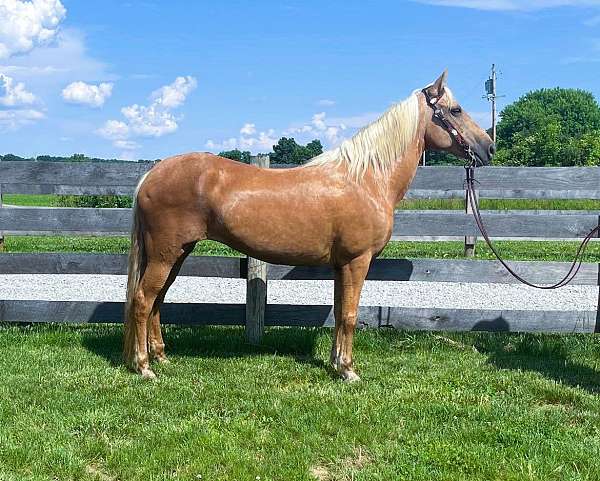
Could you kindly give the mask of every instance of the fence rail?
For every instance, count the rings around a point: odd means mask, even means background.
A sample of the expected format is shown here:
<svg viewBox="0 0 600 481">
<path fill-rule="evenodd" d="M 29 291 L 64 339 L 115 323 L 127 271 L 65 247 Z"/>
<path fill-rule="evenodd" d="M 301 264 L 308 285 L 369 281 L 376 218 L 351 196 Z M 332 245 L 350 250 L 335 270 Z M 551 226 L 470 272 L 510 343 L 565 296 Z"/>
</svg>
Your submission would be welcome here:
<svg viewBox="0 0 600 481">
<path fill-rule="evenodd" d="M 5 194 L 15 194 L 131 195 L 139 177 L 152 167 L 153 163 L 48 162 L 8 161 L 0 163 L 0 183 Z M 505 167 L 484 167 L 476 170 L 480 197 L 504 198 L 600 199 L 600 169 L 596 167 L 559 167 L 555 168 Z M 420 167 L 408 193 L 409 198 L 464 198 L 464 169 L 460 167 Z M 291 167 L 288 165 L 271 165 L 272 168 Z"/>
<path fill-rule="evenodd" d="M 130 229 L 130 209 L 48 208 L 13 208 L 1 205 L 1 194 L 13 194 L 130 195 L 139 178 L 153 164 L 22 162 L 0 162 L 0 233 L 13 234 L 125 235 Z M 383 306 L 361 306 L 360 322 L 366 326 L 424 329 L 462 330 L 503 330 L 569 332 L 598 332 L 600 328 L 600 311 L 551 311 L 406 308 Z M 480 197 L 519 198 L 600 199 L 600 168 L 490 168 L 477 169 Z M 511 283 L 516 282 L 494 261 L 414 259 L 379 259 L 373 261 L 367 279 L 381 281 L 406 281 Z M 557 238 L 570 239 L 581 238 L 600 221 L 599 211 L 484 211 L 483 216 L 491 235 L 496 237 Z M 0 321 L 61 322 L 121 322 L 123 304 L 118 302 L 31 300 L 0 300 Z M 126 256 L 111 254 L 42 253 L 38 254 L 5 254 L 0 254 L 0 274 L 126 274 Z M 459 211 L 399 211 L 395 213 L 394 238 L 426 236 L 476 236 L 478 232 L 470 214 Z M 192 324 L 243 324 L 248 314 L 245 304 L 187 304 L 173 303 L 164 305 L 162 315 L 165 322 Z M 408 196 L 414 198 L 464 198 L 464 169 L 457 167 L 427 167 L 419 169 Z M 333 326 L 331 305 L 265 305 L 262 313 L 265 325 Z M 183 267 L 180 275 L 209 277 L 248 278 L 248 262 L 247 258 L 190 256 Z M 266 280 L 331 280 L 333 276 L 330 267 L 307 267 L 268 265 Z M 535 283 L 550 283 L 565 273 L 569 265 L 561 262 L 512 262 L 517 271 Z M 592 286 L 600 286 L 600 264 L 585 263 L 574 284 Z"/>
<path fill-rule="evenodd" d="M 117 208 L 50 208 L 46 207 L 24 208 L 0 208 L 0 229 L 6 233 L 29 235 L 36 234 L 120 235 L 129 234 L 131 219 L 130 210 Z M 599 222 L 599 213 L 590 211 L 534 211 L 517 210 L 513 211 L 482 211 L 482 216 L 492 237 L 527 237 L 582 238 Z M 395 213 L 393 233 L 394 237 L 412 236 L 433 236 L 442 234 L 448 236 L 478 235 L 478 230 L 472 216 L 461 211 L 419 210 L 402 210 Z"/>
</svg>

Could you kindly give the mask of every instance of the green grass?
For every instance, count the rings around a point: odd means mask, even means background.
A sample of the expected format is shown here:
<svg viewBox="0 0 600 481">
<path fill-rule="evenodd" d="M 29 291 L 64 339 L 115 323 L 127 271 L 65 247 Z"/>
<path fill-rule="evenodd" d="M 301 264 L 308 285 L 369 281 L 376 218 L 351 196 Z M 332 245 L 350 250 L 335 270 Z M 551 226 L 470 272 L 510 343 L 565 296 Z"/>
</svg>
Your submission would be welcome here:
<svg viewBox="0 0 600 481">
<path fill-rule="evenodd" d="M 580 199 L 486 199 L 482 198 L 480 201 L 480 206 L 482 210 L 600 210 L 600 200 Z M 464 210 L 465 206 L 465 199 L 408 199 L 400 202 L 397 207 L 399 209 L 422 210 Z"/>
<path fill-rule="evenodd" d="M 58 196 L 54 195 L 32 195 L 10 194 L 3 194 L 2 199 L 3 203 L 12 205 L 27 206 L 38 206 L 49 207 L 57 205 L 57 200 Z"/>
<path fill-rule="evenodd" d="M 600 480 L 600 338 L 588 335 L 431 334 L 375 330 L 358 332 L 355 346 L 356 364 L 363 381 L 349 386 L 339 381 L 326 367 L 331 333 L 325 329 L 269 329 L 260 348 L 247 346 L 240 328 L 165 328 L 170 365 L 157 366 L 158 380 L 146 383 L 120 365 L 121 326 L 64 326 L 0 327 L 0 480 L 283 480 L 570 480 Z"/>
<path fill-rule="evenodd" d="M 106 253 L 128 253 L 129 241 L 126 237 L 80 237 L 8 236 L 4 247 L 7 252 L 83 252 Z M 498 241 L 497 245 L 505 258 L 511 260 L 546 260 L 567 261 L 572 259 L 578 246 L 579 242 L 517 241 Z M 456 259 L 464 257 L 464 246 L 462 242 L 455 241 L 437 242 L 406 242 L 392 241 L 386 247 L 379 258 L 441 258 Z M 238 252 L 222 244 L 212 241 L 205 241 L 198 244 L 193 255 L 240 256 Z M 586 262 L 600 262 L 600 243 L 590 243 L 585 258 Z M 494 259 L 492 253 L 483 242 L 478 242 L 475 259 Z"/>
</svg>

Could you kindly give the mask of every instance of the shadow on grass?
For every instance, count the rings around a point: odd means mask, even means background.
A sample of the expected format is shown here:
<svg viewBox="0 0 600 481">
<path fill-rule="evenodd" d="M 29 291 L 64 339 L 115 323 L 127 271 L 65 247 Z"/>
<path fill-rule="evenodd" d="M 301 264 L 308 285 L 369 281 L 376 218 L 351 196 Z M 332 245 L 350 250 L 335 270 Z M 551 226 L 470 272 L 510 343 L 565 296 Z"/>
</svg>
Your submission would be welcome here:
<svg viewBox="0 0 600 481">
<path fill-rule="evenodd" d="M 321 359 L 315 357 L 317 341 L 320 330 L 313 328 L 294 329 L 278 328 L 267 329 L 260 346 L 253 346 L 248 344 L 245 338 L 244 329 L 239 327 L 189 327 L 167 326 L 163 331 L 163 335 L 166 345 L 165 349 L 167 356 L 171 355 L 191 357 L 214 358 L 238 358 L 263 355 L 273 355 L 290 357 L 301 363 L 324 369 L 334 375 L 333 369 Z M 122 365 L 122 348 L 123 338 L 121 329 L 97 329 L 86 331 L 83 337 L 83 346 L 91 352 L 106 359 L 113 367 Z"/>
<path fill-rule="evenodd" d="M 499 335 L 481 335 L 476 338 L 475 346 L 478 351 L 488 356 L 488 363 L 502 369 L 507 369 L 537 372 L 545 377 L 569 386 L 578 387 L 595 394 L 600 393 L 600 373 L 595 369 L 571 359 L 573 348 L 567 345 L 565 338 L 558 335 L 513 334 Z"/>
</svg>

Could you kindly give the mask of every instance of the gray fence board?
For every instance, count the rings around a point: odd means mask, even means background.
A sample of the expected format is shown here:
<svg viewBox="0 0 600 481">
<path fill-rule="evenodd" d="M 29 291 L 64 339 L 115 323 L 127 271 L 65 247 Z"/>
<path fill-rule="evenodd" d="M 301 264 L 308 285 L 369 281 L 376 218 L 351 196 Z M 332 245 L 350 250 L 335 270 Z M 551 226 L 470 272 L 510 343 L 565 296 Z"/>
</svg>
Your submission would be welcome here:
<svg viewBox="0 0 600 481">
<path fill-rule="evenodd" d="M 394 281 L 464 282 L 475 283 L 518 283 L 497 261 L 424 259 L 376 259 L 371 264 L 367 280 Z M 113 254 L 46 253 L 8 253 L 0 255 L 0 274 L 102 274 L 123 275 L 127 274 L 127 255 Z M 189 256 L 178 275 L 203 277 L 246 278 L 247 259 L 237 257 Z M 570 264 L 565 262 L 527 261 L 509 261 L 515 270 L 531 282 L 542 284 L 554 283 L 568 271 Z M 330 266 L 291 266 L 270 264 L 268 268 L 268 280 L 333 280 L 333 274 Z M 600 264 L 585 263 L 571 284 L 578 285 L 599 285 L 600 273 Z"/>
<path fill-rule="evenodd" d="M 600 199 L 600 167 L 485 167 L 476 169 L 475 176 L 478 182 L 477 188 L 481 197 L 496 198 L 581 198 Z M 434 198 L 464 197 L 464 183 L 465 173 L 463 167 L 443 167 L 420 167 L 409 191 L 409 197 L 430 197 Z"/>
<path fill-rule="evenodd" d="M 482 219 L 491 237 L 527 237 L 580 238 L 585 236 L 598 224 L 599 216 L 593 212 L 585 211 L 573 211 L 569 213 L 553 211 L 540 211 L 535 213 L 526 211 L 482 211 Z M 450 236 L 477 235 L 479 231 L 472 216 L 459 211 L 407 211 L 396 211 L 393 236 L 418 236 L 441 235 Z"/>
<path fill-rule="evenodd" d="M 50 232 L 55 235 L 72 233 L 105 235 L 114 234 L 125 234 L 129 232 L 131 224 L 131 209 L 65 208 L 53 208 L 38 207 L 34 208 L 0 208 L 0 229 L 10 232 L 23 233 L 45 233 Z"/>
<path fill-rule="evenodd" d="M 128 163 L 112 162 L 37 162 L 8 161 L 0 163 L 0 178 L 5 185 L 17 184 L 34 185 L 47 185 L 90 186 L 98 185 L 109 186 L 135 186 L 140 176 L 151 168 L 155 164 L 132 162 Z"/>
<path fill-rule="evenodd" d="M 537 332 L 587 333 L 598 332 L 598 311 L 529 311 L 525 310 L 505 311 L 457 309 L 434 309 L 368 306 L 360 306 L 358 326 L 418 330 L 458 331 L 472 330 L 485 331 Z M 102 323 L 107 322 L 122 322 L 123 303 L 82 301 L 0 300 L 0 322 Z M 161 309 L 161 318 L 164 323 L 191 325 L 244 325 L 245 304 L 189 304 L 167 303 Z M 330 327 L 334 325 L 332 305 L 300 305 L 268 304 L 264 323 L 269 326 L 323 326 Z"/>
<path fill-rule="evenodd" d="M 25 234 L 36 233 L 109 235 L 129 234 L 131 218 L 130 209 L 56 208 L 1 208 L 0 213 L 0 230 L 10 233 L 20 233 Z M 586 211 L 483 211 L 482 216 L 491 236 L 574 238 L 583 237 L 594 227 L 598 225 L 599 217 L 597 213 Z M 396 212 L 393 236 L 418 236 L 443 235 L 450 236 L 477 235 L 478 231 L 473 217 L 460 211 L 420 211 L 407 210 Z"/>
<path fill-rule="evenodd" d="M 123 275 L 127 274 L 127 255 L 123 254 L 62 253 L 2 253 L 0 257 L 0 274 L 96 274 Z M 236 278 L 245 277 L 246 267 L 246 259 L 237 257 L 199 256 L 190 256 L 185 262 L 179 274 L 181 276 L 221 277 L 226 278 Z"/>
<path fill-rule="evenodd" d="M 0 178 L 6 193 L 45 194 L 109 194 L 130 195 L 140 176 L 154 164 L 142 163 L 58 162 L 10 162 L 0 162 Z M 485 167 L 477 169 L 476 177 L 479 182 L 479 189 L 481 197 L 506 198 L 585 198 L 600 199 L 600 167 L 558 167 L 554 168 L 542 167 Z M 408 196 L 415 198 L 463 198 L 464 169 L 460 167 L 435 167 L 419 167 Z"/>
<path fill-rule="evenodd" d="M 377 259 L 372 262 L 366 280 L 389 281 L 417 281 L 518 284 L 519 282 L 510 275 L 498 261 L 463 260 L 438 259 Z M 526 261 L 509 261 L 510 265 L 520 274 L 532 282 L 540 284 L 550 284 L 555 282 L 566 274 L 571 265 L 566 262 Z M 296 266 L 270 265 L 268 272 L 268 280 L 333 280 L 332 270 L 327 266 L 312 267 Z M 600 273 L 600 264 L 586 263 L 581 266 L 579 273 L 573 281 L 572 285 L 599 285 Z"/>
</svg>

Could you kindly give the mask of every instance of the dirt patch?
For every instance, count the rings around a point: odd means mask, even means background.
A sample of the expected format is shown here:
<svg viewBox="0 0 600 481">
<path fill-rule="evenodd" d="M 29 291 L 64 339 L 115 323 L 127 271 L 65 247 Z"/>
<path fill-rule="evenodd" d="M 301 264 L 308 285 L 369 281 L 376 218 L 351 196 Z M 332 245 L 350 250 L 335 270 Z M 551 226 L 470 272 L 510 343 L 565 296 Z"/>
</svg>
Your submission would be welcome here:
<svg viewBox="0 0 600 481">
<path fill-rule="evenodd" d="M 354 448 L 352 455 L 341 459 L 335 462 L 312 467 L 309 471 L 312 476 L 318 481 L 352 481 L 357 472 L 369 464 L 373 463 L 373 459 L 363 447 Z"/>
</svg>

